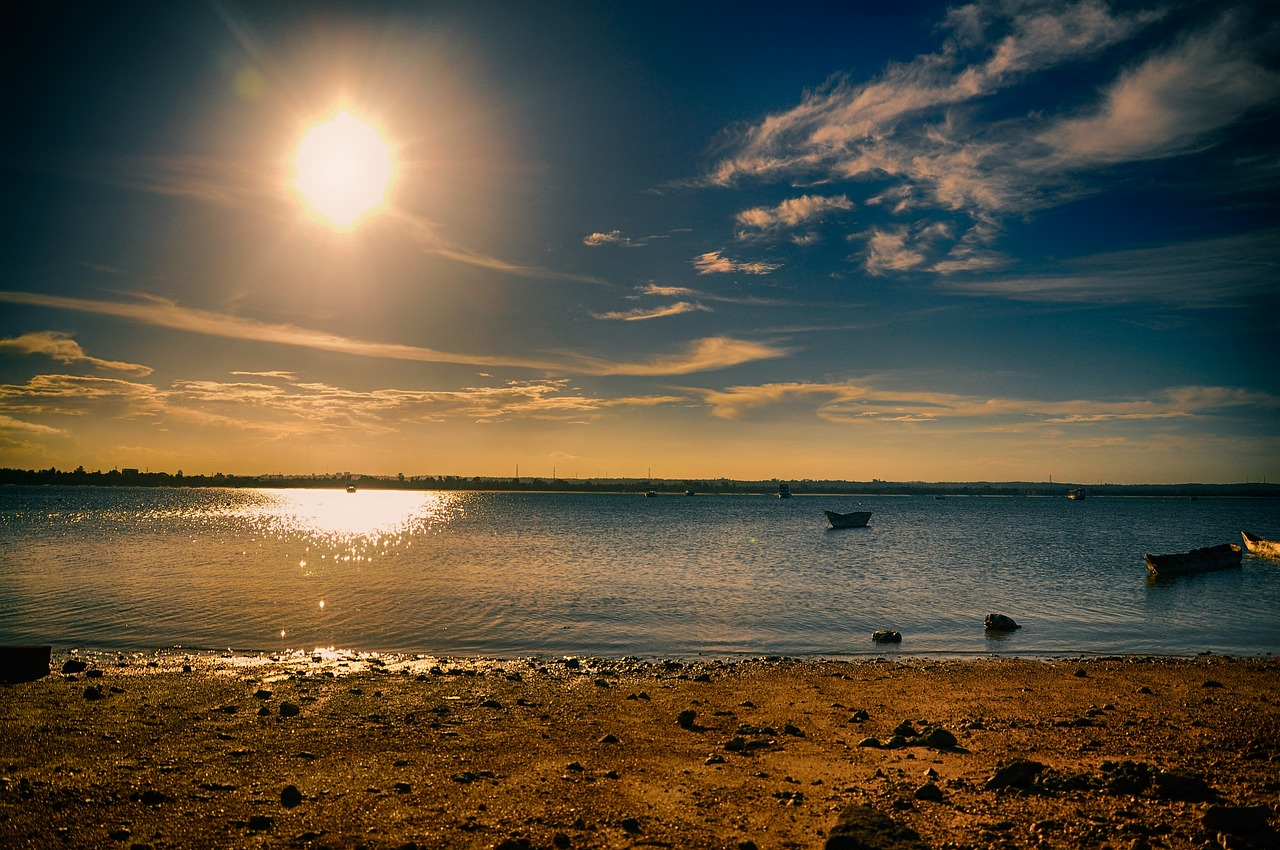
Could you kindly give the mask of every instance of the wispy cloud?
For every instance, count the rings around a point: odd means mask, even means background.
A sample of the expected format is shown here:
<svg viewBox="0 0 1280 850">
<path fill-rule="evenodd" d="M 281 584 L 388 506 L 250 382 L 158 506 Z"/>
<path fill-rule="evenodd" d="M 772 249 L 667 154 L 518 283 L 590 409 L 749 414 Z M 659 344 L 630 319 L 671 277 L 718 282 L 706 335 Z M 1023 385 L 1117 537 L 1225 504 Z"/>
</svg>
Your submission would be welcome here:
<svg viewBox="0 0 1280 850">
<path fill-rule="evenodd" d="M 723 256 L 721 251 L 712 251 L 698 256 L 691 262 L 701 275 L 738 272 L 746 274 L 761 275 L 770 273 L 781 267 L 780 263 L 758 262 L 741 262 Z"/>
<path fill-rule="evenodd" d="M 752 412 L 779 405 L 795 406 L 807 400 L 819 419 L 850 424 L 877 422 L 913 423 L 980 422 L 987 428 L 1002 422 L 1010 426 L 1079 424 L 1118 421 L 1176 419 L 1208 415 L 1228 409 L 1251 408 L 1262 411 L 1280 410 L 1280 396 L 1258 390 L 1230 387 L 1173 387 L 1150 397 L 1119 400 L 1046 400 L 968 396 L 938 391 L 906 391 L 854 382 L 818 383 L 797 382 L 732 387 L 722 390 L 690 389 L 702 397 L 717 417 L 734 420 L 747 418 Z"/>
<path fill-rule="evenodd" d="M 163 394 L 150 384 L 120 379 L 56 374 L 36 375 L 22 385 L 0 385 L 0 407 L 10 412 L 27 415 L 41 415 L 55 412 L 67 415 L 79 415 L 91 407 L 102 408 L 126 406 L 135 414 L 155 411 Z"/>
<path fill-rule="evenodd" d="M 0 351 L 8 350 L 29 354 L 43 355 L 65 364 L 83 363 L 97 368 L 144 376 L 151 374 L 153 369 L 144 365 L 105 360 L 87 355 L 76 341 L 68 334 L 56 331 L 43 331 L 24 334 L 15 338 L 0 339 Z"/>
<path fill-rule="evenodd" d="M 924 254 L 908 246 L 908 234 L 906 228 L 897 228 L 891 231 L 873 229 L 867 243 L 865 267 L 871 275 L 879 275 L 891 271 L 902 271 L 920 266 L 927 260 Z"/>
<path fill-rule="evenodd" d="M 1218 307 L 1230 304 L 1248 304 L 1275 292 L 1275 282 L 1280 271 L 1280 230 L 1265 230 L 1229 237 L 1092 255 L 1062 262 L 1055 272 L 1009 276 L 987 275 L 944 280 L 940 285 L 957 292 L 1019 300 L 1087 304 L 1114 304 L 1143 302 L 1190 307 Z"/>
<path fill-rule="evenodd" d="M 664 234 L 636 237 L 631 237 L 624 234 L 618 229 L 606 232 L 594 232 L 583 238 L 583 244 L 592 247 L 596 247 L 608 245 L 627 248 L 634 248 L 643 247 L 656 240 L 670 238 Z"/>
<path fill-rule="evenodd" d="M 0 432 L 20 432 L 43 436 L 63 434 L 64 430 L 41 424 L 28 422 L 0 414 Z"/>
<path fill-rule="evenodd" d="M 23 384 L 0 385 L 0 409 L 22 415 L 47 417 L 91 415 L 104 419 L 134 419 L 143 416 L 165 423 L 245 430 L 278 439 L 356 429 L 363 433 L 389 434 L 414 429 L 424 423 L 454 420 L 489 422 L 519 419 L 589 422 L 609 410 L 632 407 L 645 408 L 690 401 L 686 395 L 646 395 L 597 398 L 570 387 L 566 380 L 513 381 L 497 386 L 477 386 L 445 391 L 395 389 L 357 390 L 319 382 L 287 382 L 268 384 L 249 381 L 180 380 L 165 388 L 137 382 L 84 378 L 62 375 L 41 375 Z M 42 435 L 62 433 L 60 429 L 0 413 L 0 429 Z"/>
<path fill-rule="evenodd" d="M 116 159 L 79 167 L 65 166 L 60 170 L 94 182 L 101 182 L 146 193 L 182 197 L 220 206 L 265 209 L 277 208 L 283 215 L 293 201 L 284 170 L 279 167 L 202 157 L 180 157 Z M 403 209 L 390 209 L 380 217 L 380 223 L 403 227 L 422 251 L 460 263 L 514 276 L 551 280 L 561 280 L 599 285 L 608 283 L 592 276 L 573 274 L 504 259 L 444 238 L 437 223 Z"/>
<path fill-rule="evenodd" d="M 615 311 L 600 313 L 590 313 L 594 318 L 604 320 L 633 321 L 639 321 L 674 316 L 692 312 L 711 312 L 711 308 L 697 303 L 682 301 L 666 305 L 652 308 L 638 308 L 627 311 Z"/>
<path fill-rule="evenodd" d="M 597 285 L 608 285 L 607 281 L 593 276 L 562 272 L 552 269 L 505 260 L 454 242 L 442 236 L 438 223 L 402 210 L 392 210 L 387 216 L 404 227 L 421 251 L 460 263 L 514 276 L 548 280 L 560 280 Z"/>
<path fill-rule="evenodd" d="M 1280 101 L 1280 76 L 1264 58 L 1275 23 L 1232 7 L 1155 48 L 1137 40 L 1131 61 L 1085 103 L 1065 98 L 1058 87 L 1039 85 L 1044 72 L 1118 57 L 1114 48 L 1149 30 L 1162 12 L 1111 7 L 1097 0 L 1069 3 L 980 0 L 950 10 L 944 23 L 945 39 L 937 51 L 887 66 L 879 76 L 860 83 L 838 75 L 788 109 L 766 117 L 740 131 L 706 178 L 711 185 L 732 186 L 748 181 L 876 187 L 864 203 L 880 206 L 891 215 L 949 221 L 964 215 L 975 227 L 992 228 L 1005 216 L 1029 214 L 1101 190 L 1117 165 L 1198 152 L 1218 143 L 1226 132 Z M 915 269 L 951 274 L 999 269 L 1009 262 L 990 242 L 960 241 L 969 230 L 960 226 L 948 240 L 918 246 L 915 233 L 887 228 L 866 231 L 868 268 L 878 273 Z M 759 208 L 738 225 L 747 234 L 753 220 L 770 227 L 784 217 L 782 209 Z"/>
<path fill-rule="evenodd" d="M 298 380 L 297 374 L 292 372 L 272 370 L 270 371 L 234 371 L 229 374 L 236 376 L 254 377 L 265 378 L 274 378 L 287 381 L 294 382 Z"/>
<path fill-rule="evenodd" d="M 794 303 L 783 299 L 765 298 L 757 296 L 748 296 L 721 294 L 686 287 L 666 286 L 649 283 L 636 288 L 636 296 L 627 296 L 636 298 L 647 296 L 672 297 L 676 298 L 755 306 L 782 306 Z"/>
<path fill-rule="evenodd" d="M 1218 130 L 1237 121 L 1249 111 L 1280 96 L 1280 74 L 1262 66 L 1251 52 L 1238 14 L 1229 10 L 1217 23 L 1203 31 L 1189 35 L 1174 46 L 1154 54 L 1126 72 L 1104 91 L 1101 103 L 1084 114 L 1061 119 L 1041 132 L 1037 139 L 1050 150 L 1036 165 L 1042 170 L 1075 170 L 1092 166 L 1169 156 L 1211 145 Z"/>
<path fill-rule="evenodd" d="M 574 371 L 583 374 L 649 376 L 680 375 L 719 370 L 761 360 L 787 357 L 794 352 L 791 348 L 724 337 L 713 337 L 694 341 L 681 353 L 656 356 L 648 360 L 630 363 L 609 362 L 590 358 L 577 358 Z"/>
<path fill-rule="evenodd" d="M 682 354 L 660 355 L 640 363 L 614 362 L 573 352 L 563 354 L 559 359 L 468 355 L 449 353 L 418 346 L 360 340 L 289 324 L 270 323 L 180 306 L 166 299 L 150 298 L 140 302 L 101 301 L 25 292 L 0 292 L 0 301 L 105 315 L 150 325 L 231 339 L 251 340 L 342 353 L 353 356 L 409 361 L 510 367 L 575 374 L 610 375 L 678 375 L 710 369 L 724 368 L 756 360 L 785 356 L 789 350 L 723 337 L 714 337 L 693 341 Z"/>
<path fill-rule="evenodd" d="M 744 240 L 774 235 L 781 231 L 788 230 L 814 223 L 833 211 L 848 211 L 855 205 L 846 195 L 816 196 L 806 194 L 796 198 L 788 199 L 773 207 L 754 207 L 740 212 L 734 217 L 738 227 L 737 238 Z"/>
</svg>

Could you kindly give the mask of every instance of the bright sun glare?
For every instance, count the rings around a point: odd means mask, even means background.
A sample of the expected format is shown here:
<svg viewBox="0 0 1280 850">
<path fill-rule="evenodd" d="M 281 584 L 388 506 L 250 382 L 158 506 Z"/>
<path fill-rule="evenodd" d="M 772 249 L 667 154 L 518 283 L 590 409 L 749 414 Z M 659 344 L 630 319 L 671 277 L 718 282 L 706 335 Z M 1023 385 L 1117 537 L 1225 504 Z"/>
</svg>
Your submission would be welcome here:
<svg viewBox="0 0 1280 850">
<path fill-rule="evenodd" d="M 332 118 L 311 128 L 304 136 L 294 157 L 292 186 L 299 194 L 313 217 L 337 230 L 352 230 L 370 216 L 384 209 L 397 168 L 391 149 L 374 127 L 344 110 Z"/>
</svg>

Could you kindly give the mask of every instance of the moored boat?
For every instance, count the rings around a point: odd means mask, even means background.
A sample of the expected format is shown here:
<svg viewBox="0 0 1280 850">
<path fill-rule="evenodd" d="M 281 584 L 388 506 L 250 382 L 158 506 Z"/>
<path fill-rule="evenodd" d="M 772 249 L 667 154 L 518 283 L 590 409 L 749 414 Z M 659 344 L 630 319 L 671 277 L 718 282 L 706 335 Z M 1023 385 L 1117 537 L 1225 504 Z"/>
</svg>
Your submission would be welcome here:
<svg viewBox="0 0 1280 850">
<path fill-rule="evenodd" d="M 792 496 L 788 483 L 784 482 L 780 482 L 778 486 L 777 497 L 781 499 L 790 498 Z"/>
<path fill-rule="evenodd" d="M 355 485 L 351 484 L 346 487 L 346 493 L 356 493 L 357 489 Z"/>
<path fill-rule="evenodd" d="M 831 511 L 823 511 L 831 526 L 838 529 L 863 527 L 867 525 L 872 512 L 868 511 L 860 511 L 848 513 L 839 513 Z"/>
<path fill-rule="evenodd" d="M 1216 571 L 1240 567 L 1242 558 L 1242 546 L 1235 544 L 1221 544 L 1214 546 L 1195 549 L 1188 552 L 1158 555 L 1144 554 L 1144 559 L 1151 573 L 1158 575 L 1182 575 Z"/>
<path fill-rule="evenodd" d="M 1245 546 L 1251 554 L 1271 558 L 1280 559 L 1280 541 L 1270 540 L 1251 533 L 1247 531 L 1241 531 Z"/>
<path fill-rule="evenodd" d="M 1082 488 L 1068 490 L 1067 497 L 1070 500 L 1082 500 L 1086 498 L 1086 491 Z"/>
</svg>

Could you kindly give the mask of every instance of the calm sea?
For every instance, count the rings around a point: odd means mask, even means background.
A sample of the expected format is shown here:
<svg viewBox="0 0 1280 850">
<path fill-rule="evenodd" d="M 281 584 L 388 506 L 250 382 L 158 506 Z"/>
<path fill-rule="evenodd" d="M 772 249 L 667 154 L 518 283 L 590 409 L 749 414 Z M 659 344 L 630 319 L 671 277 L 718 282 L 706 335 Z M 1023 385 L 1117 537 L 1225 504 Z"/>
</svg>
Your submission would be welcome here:
<svg viewBox="0 0 1280 850">
<path fill-rule="evenodd" d="M 1280 539 L 1280 500 L 1091 498 L 1078 502 L 1052 498 L 670 496 L 364 491 L 0 487 L 0 643 L 50 643 L 61 649 L 146 650 L 168 648 L 267 651 L 332 647 L 350 650 L 503 657 L 560 654 L 683 658 L 755 655 L 843 656 L 886 652 L 868 637 L 881 627 L 903 632 L 902 654 L 1226 653 L 1260 655 L 1280 652 L 1280 562 L 1245 557 L 1242 569 L 1172 580 L 1150 581 L 1141 555 L 1240 540 L 1241 529 Z M 828 530 L 822 511 L 850 509 L 874 511 L 867 529 Z M 986 636 L 981 623 L 986 613 L 1006 613 L 1024 627 L 1001 640 Z"/>
</svg>

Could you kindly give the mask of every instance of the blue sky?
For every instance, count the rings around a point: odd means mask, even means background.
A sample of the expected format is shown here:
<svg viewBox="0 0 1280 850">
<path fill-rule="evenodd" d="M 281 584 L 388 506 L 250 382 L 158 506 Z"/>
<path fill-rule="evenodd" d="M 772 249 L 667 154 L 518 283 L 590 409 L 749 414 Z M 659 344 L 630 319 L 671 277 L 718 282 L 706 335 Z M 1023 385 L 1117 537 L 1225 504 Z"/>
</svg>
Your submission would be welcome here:
<svg viewBox="0 0 1280 850">
<path fill-rule="evenodd" d="M 2 55 L 12 101 L 0 151 L 6 189 L 0 292 L 0 466 L 243 473 L 353 471 L 365 473 L 604 476 L 1117 482 L 1232 482 L 1280 479 L 1280 379 L 1277 372 L 1280 237 L 1280 18 L 1273 3 L 980 2 L 872 4 L 310 3 L 44 4 L 14 14 Z M 291 176 L 300 140 L 342 108 L 378 130 L 397 162 L 385 207 L 345 230 L 317 220 Z"/>
</svg>

